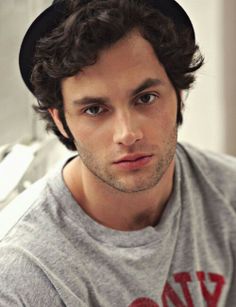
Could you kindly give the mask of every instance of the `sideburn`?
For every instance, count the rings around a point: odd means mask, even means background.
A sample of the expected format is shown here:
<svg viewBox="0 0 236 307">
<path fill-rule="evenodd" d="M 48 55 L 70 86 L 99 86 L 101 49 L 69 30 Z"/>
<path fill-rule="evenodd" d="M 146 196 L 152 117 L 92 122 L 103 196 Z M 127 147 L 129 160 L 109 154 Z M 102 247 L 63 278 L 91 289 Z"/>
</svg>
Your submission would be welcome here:
<svg viewBox="0 0 236 307">
<path fill-rule="evenodd" d="M 183 117 L 182 110 L 184 106 L 182 100 L 181 95 L 179 90 L 175 88 L 175 90 L 177 98 L 177 117 L 176 119 L 177 127 L 181 126 L 183 122 Z"/>
<path fill-rule="evenodd" d="M 67 138 L 67 142 L 70 142 L 74 144 L 74 138 L 70 130 L 66 121 L 65 115 L 64 113 L 64 109 L 62 108 L 61 107 L 58 111 L 59 119 L 61 120 L 63 127 L 69 138 Z"/>
</svg>

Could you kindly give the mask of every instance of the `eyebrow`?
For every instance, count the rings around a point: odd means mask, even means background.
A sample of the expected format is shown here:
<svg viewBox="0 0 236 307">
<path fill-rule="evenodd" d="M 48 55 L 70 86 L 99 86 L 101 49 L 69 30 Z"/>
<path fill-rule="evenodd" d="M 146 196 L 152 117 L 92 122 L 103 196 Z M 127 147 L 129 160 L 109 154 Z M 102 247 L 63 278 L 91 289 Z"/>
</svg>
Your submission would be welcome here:
<svg viewBox="0 0 236 307">
<path fill-rule="evenodd" d="M 105 97 L 94 97 L 86 96 L 79 99 L 74 100 L 73 103 L 74 105 L 79 106 L 87 105 L 92 104 L 101 104 L 99 105 L 109 104 L 109 98 Z M 144 90 L 150 87 L 155 86 L 162 85 L 163 83 L 164 82 L 159 79 L 147 78 L 139 85 L 133 90 L 130 91 L 130 97 L 135 96 Z"/>
<path fill-rule="evenodd" d="M 155 79 L 149 78 L 147 79 L 143 82 L 135 89 L 131 92 L 131 96 L 134 96 L 138 94 L 144 90 L 150 87 L 160 85 L 164 83 L 159 79 Z"/>
</svg>

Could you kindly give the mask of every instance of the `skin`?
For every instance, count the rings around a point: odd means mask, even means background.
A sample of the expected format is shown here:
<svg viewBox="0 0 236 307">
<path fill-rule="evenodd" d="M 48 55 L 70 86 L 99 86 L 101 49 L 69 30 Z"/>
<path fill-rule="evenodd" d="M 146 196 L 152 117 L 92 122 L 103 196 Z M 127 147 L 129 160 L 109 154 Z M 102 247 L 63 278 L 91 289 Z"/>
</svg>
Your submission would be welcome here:
<svg viewBox="0 0 236 307">
<path fill-rule="evenodd" d="M 158 60 L 150 43 L 143 38 L 138 31 L 133 31 L 109 48 L 101 52 L 96 64 L 85 68 L 77 75 L 64 79 L 62 83 L 62 93 L 64 101 L 65 115 L 69 127 L 74 137 L 79 156 L 66 165 L 63 172 L 64 179 L 73 196 L 85 212 L 96 221 L 110 228 L 126 231 L 136 230 L 156 225 L 172 192 L 177 138 L 176 118 L 177 114 L 177 100 L 176 93 L 163 67 Z M 133 169 L 124 169 L 113 162 L 131 154 L 152 155 L 147 164 Z M 51 116 L 62 134 L 67 137 L 66 133 L 60 120 L 56 109 L 50 109 Z M 141 83 L 144 87 L 140 88 Z"/>
</svg>

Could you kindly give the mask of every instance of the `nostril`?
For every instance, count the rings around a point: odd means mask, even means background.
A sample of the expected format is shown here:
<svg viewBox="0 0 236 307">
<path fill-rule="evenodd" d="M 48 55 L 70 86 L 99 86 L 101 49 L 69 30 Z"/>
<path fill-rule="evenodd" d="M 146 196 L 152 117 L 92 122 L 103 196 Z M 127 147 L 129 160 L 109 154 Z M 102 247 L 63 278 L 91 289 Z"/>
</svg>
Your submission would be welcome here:
<svg viewBox="0 0 236 307">
<path fill-rule="evenodd" d="M 143 138 L 143 135 L 136 117 L 125 111 L 117 115 L 116 121 L 114 124 L 115 130 L 116 128 L 114 135 L 114 142 L 118 144 L 122 144 L 128 146 L 132 145 L 138 141 Z"/>
<path fill-rule="evenodd" d="M 115 141 L 117 143 L 122 144 L 128 146 L 132 145 L 137 142 L 141 139 L 142 139 L 142 137 L 141 133 L 127 132 L 129 133 L 123 133 L 122 135 L 116 136 Z"/>
</svg>

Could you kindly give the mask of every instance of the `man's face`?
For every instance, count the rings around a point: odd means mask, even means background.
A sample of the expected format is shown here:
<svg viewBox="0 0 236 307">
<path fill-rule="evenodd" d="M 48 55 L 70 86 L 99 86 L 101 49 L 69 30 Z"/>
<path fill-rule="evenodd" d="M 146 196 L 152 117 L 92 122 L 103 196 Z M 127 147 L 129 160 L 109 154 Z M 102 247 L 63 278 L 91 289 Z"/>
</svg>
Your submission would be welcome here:
<svg viewBox="0 0 236 307">
<path fill-rule="evenodd" d="M 177 139 L 176 115 L 177 111 L 177 100 L 175 91 L 164 69 L 156 57 L 150 43 L 141 37 L 138 32 L 132 32 L 129 36 L 121 40 L 108 49 L 102 52 L 96 64 L 85 68 L 78 75 L 67 78 L 62 82 L 62 92 L 64 100 L 65 114 L 68 125 L 74 137 L 84 170 L 89 173 L 97 180 L 101 181 L 117 190 L 128 193 L 146 190 L 155 186 L 166 172 L 174 157 Z"/>
</svg>

